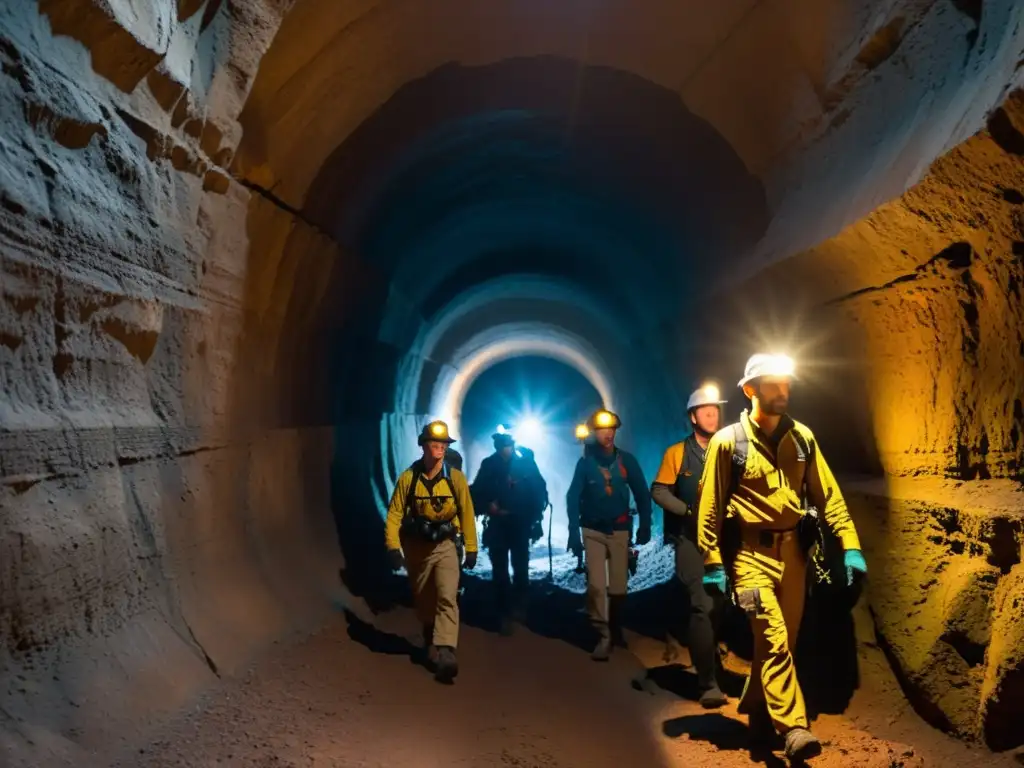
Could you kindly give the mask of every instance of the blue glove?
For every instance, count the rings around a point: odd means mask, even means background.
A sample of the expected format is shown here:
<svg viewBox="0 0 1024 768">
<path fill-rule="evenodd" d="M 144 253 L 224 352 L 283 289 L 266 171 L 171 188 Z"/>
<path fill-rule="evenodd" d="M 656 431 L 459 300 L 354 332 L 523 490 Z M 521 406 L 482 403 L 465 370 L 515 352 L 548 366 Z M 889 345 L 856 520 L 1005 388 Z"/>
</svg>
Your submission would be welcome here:
<svg viewBox="0 0 1024 768">
<path fill-rule="evenodd" d="M 712 590 L 720 592 L 724 595 L 727 590 L 728 579 L 723 566 L 711 566 L 705 573 L 702 580 L 704 586 Z"/>
<path fill-rule="evenodd" d="M 856 573 L 863 575 L 867 573 L 867 566 L 861 551 L 856 549 L 845 550 L 844 557 L 844 564 L 846 571 L 848 586 L 852 586 L 854 582 Z"/>
</svg>

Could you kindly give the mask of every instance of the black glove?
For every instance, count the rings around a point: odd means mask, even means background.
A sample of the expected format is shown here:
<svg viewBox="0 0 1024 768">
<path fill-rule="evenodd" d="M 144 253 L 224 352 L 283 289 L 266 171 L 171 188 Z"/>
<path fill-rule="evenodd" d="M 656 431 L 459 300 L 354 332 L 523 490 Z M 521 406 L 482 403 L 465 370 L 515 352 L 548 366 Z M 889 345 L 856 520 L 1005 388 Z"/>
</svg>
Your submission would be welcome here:
<svg viewBox="0 0 1024 768">
<path fill-rule="evenodd" d="M 583 546 L 580 536 L 580 532 L 578 528 L 574 528 L 569 531 L 567 547 L 578 559 L 583 554 Z"/>
<path fill-rule="evenodd" d="M 394 571 L 400 570 L 405 564 L 405 562 L 401 550 L 396 549 L 387 551 L 390 568 Z"/>
<path fill-rule="evenodd" d="M 637 530 L 636 539 L 636 545 L 644 545 L 650 542 L 651 538 L 651 528 L 650 524 L 641 524 Z"/>
<path fill-rule="evenodd" d="M 531 542 L 536 542 L 543 537 L 543 527 L 541 521 L 536 521 L 532 524 L 531 529 L 530 538 Z"/>
<path fill-rule="evenodd" d="M 477 563 L 477 552 L 466 552 L 463 565 L 464 569 L 469 570 L 474 569 Z"/>
</svg>

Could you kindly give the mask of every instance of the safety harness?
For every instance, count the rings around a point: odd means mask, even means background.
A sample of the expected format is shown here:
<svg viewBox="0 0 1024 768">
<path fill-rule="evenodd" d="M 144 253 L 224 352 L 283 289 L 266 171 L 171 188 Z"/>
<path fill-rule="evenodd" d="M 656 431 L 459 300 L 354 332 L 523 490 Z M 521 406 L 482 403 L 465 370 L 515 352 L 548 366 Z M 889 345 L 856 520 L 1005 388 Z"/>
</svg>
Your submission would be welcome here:
<svg viewBox="0 0 1024 768">
<path fill-rule="evenodd" d="M 790 431 L 796 445 L 798 461 L 805 463 L 805 470 L 799 494 L 801 504 L 805 511 L 797 526 L 797 536 L 802 550 L 809 558 L 813 574 L 812 584 L 828 584 L 832 582 L 826 556 L 825 531 L 821 524 L 818 510 L 809 504 L 807 473 L 814 455 L 814 448 L 794 426 Z M 745 470 L 749 446 L 749 438 L 742 424 L 738 422 L 730 426 L 734 442 L 728 495 L 722 508 L 727 509 L 732 497 L 738 488 Z M 739 548 L 740 540 L 739 522 L 736 517 L 728 518 L 723 522 L 721 551 L 725 562 L 731 564 Z M 778 532 L 765 530 L 765 534 L 771 536 Z"/>
<path fill-rule="evenodd" d="M 456 517 L 461 518 L 461 508 L 457 492 L 451 479 L 450 467 L 445 461 L 436 480 L 445 479 L 452 497 L 429 495 L 429 501 L 438 512 L 447 499 L 451 497 L 456 511 L 451 518 L 441 521 L 432 521 L 416 513 L 415 507 L 417 486 L 424 475 L 418 464 L 414 465 L 412 478 L 407 495 L 402 527 L 403 531 L 430 542 L 435 542 L 455 538 L 458 531 L 454 521 Z"/>
<path fill-rule="evenodd" d="M 608 497 L 615 495 L 615 490 L 613 476 L 611 469 L 600 464 L 595 458 L 591 457 L 591 459 L 598 469 L 604 479 L 605 487 L 605 493 Z M 621 454 L 616 452 L 615 460 L 622 482 L 626 482 L 628 477 L 627 471 L 621 458 Z M 631 510 L 627 510 L 626 513 L 613 520 L 616 525 L 623 525 L 631 522 Z"/>
</svg>

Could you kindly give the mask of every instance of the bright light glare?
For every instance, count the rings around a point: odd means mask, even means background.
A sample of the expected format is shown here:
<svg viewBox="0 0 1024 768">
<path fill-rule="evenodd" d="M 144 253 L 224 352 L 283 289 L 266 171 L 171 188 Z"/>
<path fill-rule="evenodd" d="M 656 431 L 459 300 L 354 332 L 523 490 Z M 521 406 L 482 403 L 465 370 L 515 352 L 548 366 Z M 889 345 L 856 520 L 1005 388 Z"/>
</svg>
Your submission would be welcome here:
<svg viewBox="0 0 1024 768">
<path fill-rule="evenodd" d="M 498 424 L 496 429 L 496 433 L 501 435 L 506 434 L 506 427 L 502 424 Z"/>
<path fill-rule="evenodd" d="M 516 428 L 517 442 L 523 443 L 529 446 L 541 442 L 544 434 L 544 429 L 541 422 L 538 418 L 530 416 L 523 419 Z"/>
<path fill-rule="evenodd" d="M 784 354 L 777 353 L 773 355 L 773 364 L 778 376 L 792 376 L 795 372 L 795 363 L 792 358 Z"/>
<path fill-rule="evenodd" d="M 708 400 L 715 401 L 719 400 L 720 396 L 720 392 L 717 386 L 712 384 L 704 385 L 703 391 Z"/>
<path fill-rule="evenodd" d="M 580 424 L 576 426 L 575 432 L 575 436 L 577 440 L 585 440 L 589 435 L 589 430 L 585 424 Z"/>
</svg>

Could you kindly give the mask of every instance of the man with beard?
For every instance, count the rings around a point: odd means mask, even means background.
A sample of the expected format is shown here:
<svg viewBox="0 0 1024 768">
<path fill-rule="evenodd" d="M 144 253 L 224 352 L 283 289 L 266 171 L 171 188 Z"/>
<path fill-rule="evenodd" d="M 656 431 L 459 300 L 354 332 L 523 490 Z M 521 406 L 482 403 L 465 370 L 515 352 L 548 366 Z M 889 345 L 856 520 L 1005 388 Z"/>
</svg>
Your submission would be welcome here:
<svg viewBox="0 0 1024 768">
<path fill-rule="evenodd" d="M 696 516 L 698 484 L 704 467 L 706 450 L 710 440 L 720 426 L 722 401 L 717 386 L 707 385 L 692 393 L 686 405 L 693 431 L 685 440 L 669 447 L 665 452 L 660 469 L 651 486 L 652 499 L 664 509 L 665 540 L 675 547 L 675 579 L 673 585 L 679 593 L 670 605 L 669 633 L 682 643 L 687 612 L 685 608 L 688 601 L 688 628 L 685 638 L 698 679 L 699 701 L 704 708 L 711 709 L 723 706 L 727 701 L 716 681 L 716 643 L 713 617 L 716 613 L 716 600 L 703 585 L 704 563 L 696 544 L 697 535 Z"/>
<path fill-rule="evenodd" d="M 495 452 L 483 460 L 471 490 L 477 512 L 487 518 L 482 541 L 491 558 L 497 607 L 501 620 L 501 631 L 505 636 L 511 634 L 515 622 L 522 622 L 526 612 L 526 600 L 529 588 L 529 552 L 533 528 L 539 523 L 546 505 L 546 485 L 535 462 L 517 450 L 512 434 L 500 431 L 492 435 Z M 510 559 L 513 575 L 511 583 L 509 579 Z"/>
<path fill-rule="evenodd" d="M 793 659 L 806 593 L 805 577 L 809 550 L 807 528 L 817 526 L 817 510 L 821 510 L 824 523 L 842 546 L 848 582 L 867 572 L 856 531 L 840 491 L 810 429 L 787 416 L 790 384 L 795 378 L 793 360 L 781 355 L 755 354 L 749 359 L 739 385 L 753 406 L 742 413 L 740 422 L 720 430 L 711 438 L 698 491 L 698 546 L 705 559 L 705 584 L 725 594 L 729 584 L 723 561 L 723 522 L 737 523 L 735 554 L 730 556 L 733 587 L 738 605 L 747 613 L 754 637 L 754 651 L 750 674 L 738 710 L 747 716 L 754 741 L 770 740 L 773 730 L 785 738 L 786 755 L 793 764 L 820 754 L 821 744 L 808 729 L 808 718 Z"/>
</svg>

